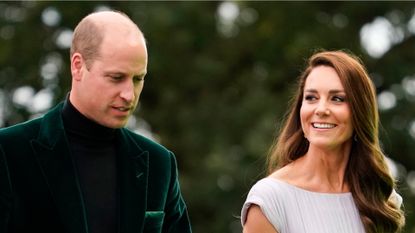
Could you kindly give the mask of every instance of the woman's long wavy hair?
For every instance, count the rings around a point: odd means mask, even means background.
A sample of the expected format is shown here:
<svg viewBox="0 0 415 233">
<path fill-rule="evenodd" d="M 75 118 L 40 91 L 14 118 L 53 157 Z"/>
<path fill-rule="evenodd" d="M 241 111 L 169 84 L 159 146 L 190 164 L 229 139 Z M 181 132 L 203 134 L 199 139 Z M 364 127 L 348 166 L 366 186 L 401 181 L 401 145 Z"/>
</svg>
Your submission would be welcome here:
<svg viewBox="0 0 415 233">
<path fill-rule="evenodd" d="M 271 148 L 268 163 L 268 172 L 271 173 L 304 155 L 308 150 L 308 143 L 303 134 L 300 118 L 300 109 L 302 104 L 305 82 L 312 69 L 319 66 L 328 66 L 335 69 L 345 90 L 350 107 L 355 137 L 353 141 L 345 176 L 346 181 L 349 186 L 366 231 L 370 233 L 392 233 L 399 232 L 403 227 L 405 220 L 403 212 L 390 198 L 392 192 L 395 187 L 395 182 L 391 175 L 379 142 L 378 134 L 379 126 L 379 118 L 376 100 L 376 93 L 375 88 L 359 58 L 351 54 L 341 51 L 322 51 L 314 54 L 308 61 L 308 65 L 299 78 L 298 87 L 293 98 L 284 123 L 274 144 Z"/>
</svg>

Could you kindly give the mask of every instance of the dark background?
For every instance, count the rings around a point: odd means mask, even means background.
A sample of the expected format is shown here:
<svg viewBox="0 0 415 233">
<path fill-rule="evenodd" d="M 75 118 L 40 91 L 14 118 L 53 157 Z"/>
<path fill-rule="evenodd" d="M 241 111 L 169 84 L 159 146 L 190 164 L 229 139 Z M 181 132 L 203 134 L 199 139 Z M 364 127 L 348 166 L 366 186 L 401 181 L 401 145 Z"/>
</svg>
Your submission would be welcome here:
<svg viewBox="0 0 415 233">
<path fill-rule="evenodd" d="M 126 12 L 142 29 L 148 41 L 149 57 L 148 74 L 138 110 L 127 126 L 155 139 L 176 153 L 179 164 L 180 179 L 195 233 L 227 233 L 242 232 L 239 221 L 240 209 L 252 184 L 265 175 L 264 170 L 267 153 L 282 119 L 296 78 L 304 66 L 305 58 L 318 49 L 346 49 L 361 57 L 377 87 L 382 126 L 381 141 L 398 181 L 398 190 L 402 194 L 407 215 L 406 233 L 415 232 L 415 7 L 415 2 L 165 2 L 100 2 L 31 2 L 0 2 L 0 127 L 5 127 L 41 115 L 52 106 L 63 100 L 70 87 L 69 48 L 72 30 L 80 19 L 90 12 L 101 9 L 114 9 Z"/>
</svg>

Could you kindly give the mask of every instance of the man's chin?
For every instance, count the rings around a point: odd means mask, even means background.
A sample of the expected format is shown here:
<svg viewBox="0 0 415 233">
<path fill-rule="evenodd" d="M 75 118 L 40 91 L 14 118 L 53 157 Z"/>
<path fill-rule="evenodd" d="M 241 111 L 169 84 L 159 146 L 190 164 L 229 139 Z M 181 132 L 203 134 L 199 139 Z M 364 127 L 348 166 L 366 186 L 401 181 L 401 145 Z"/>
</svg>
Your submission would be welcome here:
<svg viewBox="0 0 415 233">
<path fill-rule="evenodd" d="M 115 121 L 113 122 L 107 122 L 103 124 L 102 125 L 108 128 L 117 129 L 125 127 L 127 123 L 127 121 Z"/>
</svg>

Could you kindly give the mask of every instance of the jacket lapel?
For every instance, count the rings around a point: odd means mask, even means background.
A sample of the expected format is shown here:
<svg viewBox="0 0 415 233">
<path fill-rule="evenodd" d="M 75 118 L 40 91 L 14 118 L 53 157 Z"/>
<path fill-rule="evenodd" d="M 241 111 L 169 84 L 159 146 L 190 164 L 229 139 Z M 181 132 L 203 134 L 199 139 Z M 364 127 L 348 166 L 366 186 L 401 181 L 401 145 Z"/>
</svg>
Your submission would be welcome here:
<svg viewBox="0 0 415 233">
<path fill-rule="evenodd" d="M 147 198 L 148 166 L 148 151 L 143 151 L 134 141 L 125 129 L 118 130 L 117 141 L 118 139 L 117 146 L 118 150 L 117 152 L 119 167 L 120 200 L 119 229 L 119 233 L 125 233 L 142 232 L 146 208 Z"/>
<path fill-rule="evenodd" d="M 87 229 L 86 216 L 79 184 L 78 179 L 76 175 L 75 168 L 70 152 L 65 133 L 61 116 L 61 111 L 63 104 L 60 104 L 44 116 L 40 129 L 38 138 L 32 141 L 32 146 L 50 190 L 65 229 L 70 233 L 88 233 Z"/>
</svg>

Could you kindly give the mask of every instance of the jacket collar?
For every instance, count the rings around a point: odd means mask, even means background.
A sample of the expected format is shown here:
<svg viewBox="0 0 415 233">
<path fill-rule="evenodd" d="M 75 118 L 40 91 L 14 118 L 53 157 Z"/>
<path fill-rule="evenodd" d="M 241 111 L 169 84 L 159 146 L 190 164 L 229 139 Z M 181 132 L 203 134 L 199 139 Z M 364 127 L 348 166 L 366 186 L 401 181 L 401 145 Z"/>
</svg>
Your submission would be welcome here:
<svg viewBox="0 0 415 233">
<path fill-rule="evenodd" d="M 142 232 L 147 204 L 148 173 L 149 169 L 148 164 L 149 155 L 148 151 L 145 151 L 140 148 L 131 137 L 131 133 L 124 129 L 118 131 L 117 138 L 118 142 L 117 147 L 117 152 L 119 156 L 118 176 L 120 185 L 120 201 L 119 228 L 119 232 L 123 233 Z"/>
<path fill-rule="evenodd" d="M 48 185 L 65 229 L 70 233 L 88 233 L 86 211 L 78 178 L 65 133 L 61 114 L 63 102 L 47 113 L 44 117 L 42 121 L 37 139 L 32 140 L 32 147 L 35 155 L 43 172 Z M 125 129 L 118 129 L 116 135 L 118 164 L 118 177 L 120 189 L 119 219 L 118 220 L 120 233 L 140 232 L 143 226 L 147 200 L 148 156 L 148 152 L 140 148 L 131 137 L 129 131 Z"/>
<path fill-rule="evenodd" d="M 59 105 L 47 113 L 43 118 L 40 127 L 38 138 L 32 141 L 32 145 L 35 156 L 36 156 L 52 195 L 53 200 L 55 203 L 63 225 L 68 232 L 75 233 L 75 232 L 84 233 L 88 233 L 86 218 L 85 207 L 83 203 L 80 187 L 77 176 L 75 172 L 73 160 L 70 155 L 69 146 L 66 139 L 61 116 L 61 111 L 63 104 Z"/>
</svg>

